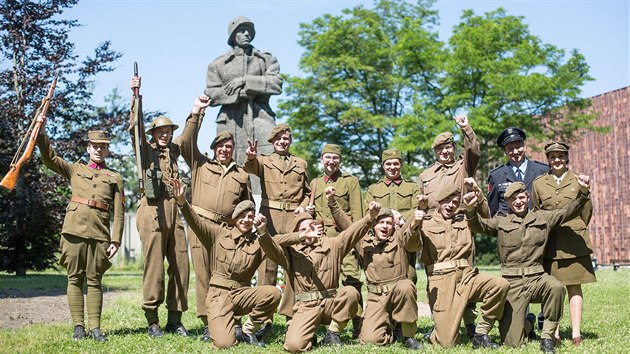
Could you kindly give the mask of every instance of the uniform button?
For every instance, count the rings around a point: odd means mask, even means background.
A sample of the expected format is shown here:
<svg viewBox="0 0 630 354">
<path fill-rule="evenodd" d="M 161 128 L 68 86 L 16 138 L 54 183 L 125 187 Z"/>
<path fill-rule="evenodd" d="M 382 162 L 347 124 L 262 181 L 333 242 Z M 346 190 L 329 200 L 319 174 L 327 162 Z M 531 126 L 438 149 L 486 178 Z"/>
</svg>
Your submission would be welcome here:
<svg viewBox="0 0 630 354">
<path fill-rule="evenodd" d="M 556 191 L 555 194 L 558 195 L 559 193 L 559 191 Z"/>
<path fill-rule="evenodd" d="M 560 203 L 557 201 L 554 203 L 557 205 Z"/>
<path fill-rule="evenodd" d="M 93 187 L 96 188 L 96 184 L 93 184 Z"/>
<path fill-rule="evenodd" d="M 93 198 L 95 198 L 95 195 L 90 196 Z"/>
</svg>

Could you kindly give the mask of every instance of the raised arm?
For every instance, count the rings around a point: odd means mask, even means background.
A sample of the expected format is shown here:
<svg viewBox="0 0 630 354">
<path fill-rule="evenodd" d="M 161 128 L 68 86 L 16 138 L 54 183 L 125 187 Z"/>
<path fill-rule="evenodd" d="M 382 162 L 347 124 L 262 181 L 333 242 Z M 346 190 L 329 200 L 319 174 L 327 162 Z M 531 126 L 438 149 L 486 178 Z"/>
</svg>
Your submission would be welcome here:
<svg viewBox="0 0 630 354">
<path fill-rule="evenodd" d="M 190 114 L 186 120 L 186 122 L 184 130 L 178 139 L 182 156 L 188 165 L 193 169 L 195 168 L 196 161 L 200 161 L 206 156 L 198 150 L 198 136 L 205 110 L 210 103 L 210 98 L 204 95 L 200 95 L 195 100 Z"/>
<path fill-rule="evenodd" d="M 339 231 L 343 231 L 347 229 L 352 225 L 352 221 L 345 213 L 341 208 L 337 202 L 335 198 L 335 187 L 330 186 L 325 189 L 325 196 L 327 200 L 327 207 L 330 209 L 332 216 Z"/>
<path fill-rule="evenodd" d="M 481 218 L 478 214 L 478 208 L 481 208 L 478 204 L 479 194 L 473 191 L 466 193 L 463 197 L 463 201 L 466 206 L 466 218 L 468 222 L 468 226 L 473 232 L 480 233 L 490 236 L 496 237 L 498 233 L 498 225 L 496 217 L 489 219 Z"/>
<path fill-rule="evenodd" d="M 287 249 L 276 242 L 267 231 L 266 222 L 266 217 L 259 213 L 254 219 L 254 224 L 257 230 L 259 243 L 263 251 L 268 258 L 280 265 L 285 269 L 289 269 L 289 253 Z"/>
<path fill-rule="evenodd" d="M 381 208 L 380 202 L 370 202 L 368 206 L 368 214 L 360 220 L 354 223 L 347 229 L 339 234 L 337 237 L 333 238 L 336 243 L 340 248 L 342 257 L 349 253 L 357 242 L 364 236 L 373 225 Z"/>
<path fill-rule="evenodd" d="M 49 140 L 46 134 L 45 125 L 42 125 L 40 132 L 37 137 L 36 143 L 39 148 L 41 156 L 42 161 L 48 168 L 64 177 L 69 180 L 71 178 L 73 169 L 72 164 L 67 162 L 56 154 L 52 148 Z"/>
<path fill-rule="evenodd" d="M 456 115 L 454 118 L 461 130 L 464 138 L 464 151 L 463 164 L 465 169 L 465 173 L 464 177 L 474 177 L 481 155 L 480 145 L 474 132 L 466 115 Z"/>
<path fill-rule="evenodd" d="M 425 215 L 425 211 L 421 208 L 415 210 L 412 218 L 406 222 L 400 230 L 402 244 L 405 250 L 409 252 L 413 252 L 420 251 L 423 245 L 421 234 L 421 229 L 422 225 Z M 418 200 L 419 199 L 427 196 L 418 196 Z"/>
</svg>

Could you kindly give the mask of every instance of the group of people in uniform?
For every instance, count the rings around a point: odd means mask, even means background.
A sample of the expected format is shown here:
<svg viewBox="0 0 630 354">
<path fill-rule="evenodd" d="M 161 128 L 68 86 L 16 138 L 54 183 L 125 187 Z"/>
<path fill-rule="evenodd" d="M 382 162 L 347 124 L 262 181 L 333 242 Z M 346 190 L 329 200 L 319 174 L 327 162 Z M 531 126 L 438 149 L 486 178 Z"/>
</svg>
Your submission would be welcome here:
<svg viewBox="0 0 630 354">
<path fill-rule="evenodd" d="M 182 321 L 182 313 L 188 310 L 189 256 L 195 271 L 196 314 L 205 327 L 201 339 L 223 349 L 240 342 L 263 347 L 265 338 L 273 334 L 274 312 L 286 316 L 286 351 L 303 353 L 318 344 L 317 328 L 326 325 L 323 345 L 342 345 L 341 333 L 351 322 L 353 339 L 382 346 L 400 340 L 406 348 L 417 350 L 423 347 L 416 337 L 418 313 L 416 261 L 422 262 L 427 279 L 426 291 L 434 325 L 427 337 L 435 345 L 450 347 L 458 344 L 462 319 L 474 348 L 498 348 L 488 334 L 497 323 L 502 344 L 518 347 L 534 337 L 534 314 L 528 314 L 529 303 L 542 303 L 540 345 L 543 352 L 555 352 L 565 293 L 569 295 L 573 344 L 581 345 L 582 284 L 596 281 L 590 258 L 592 250 L 587 228 L 592 212 L 589 177 L 569 170 L 569 145 L 554 141 L 545 146 L 547 165 L 526 158 L 525 131 L 510 126 L 496 140 L 510 161 L 489 173 L 487 198 L 474 180 L 481 154 L 480 145 L 466 115 L 453 117 L 461 133 L 463 150 L 461 154 L 452 132 L 439 133 L 432 145 L 436 161 L 419 175 L 416 183 L 401 176 L 403 161 L 400 150 L 387 148 L 381 155 L 382 178 L 363 193 L 357 178 L 340 170 L 343 158 L 339 144 L 325 144 L 320 151 L 323 174 L 309 182 L 307 162 L 289 152 L 293 137 L 287 124 L 272 125 L 265 143 L 258 141 L 262 121 L 273 122 L 273 114 L 268 106 L 268 95 L 280 92 L 277 61 L 267 53 L 255 51 L 249 44 L 255 32 L 250 20 L 239 16 L 229 24 L 231 50 L 209 65 L 206 95 L 197 96 L 181 135 L 173 138 L 178 126 L 165 116 L 155 118 L 145 133 L 130 123 L 130 134 L 143 142 L 133 146 L 143 158 L 142 169 L 145 185 L 136 216 L 143 254 L 143 308 L 149 336 L 156 338 L 168 333 L 190 336 Z M 87 147 L 89 163 L 68 163 L 54 153 L 43 128 L 37 140 L 45 166 L 69 179 L 72 191 L 62 230 L 60 263 L 68 270 L 68 302 L 74 325 L 73 339 L 108 340 L 99 327 L 102 304 L 101 279 L 120 245 L 123 227 L 123 180 L 105 164 L 110 141 L 107 131 L 89 131 Z M 475 267 L 475 232 L 496 237 L 502 276 L 483 274 Z M 222 104 L 218 132 L 210 144 L 212 158 L 199 151 L 199 132 L 207 106 Z M 177 163 L 180 155 L 191 169 L 190 202 Z M 260 206 L 254 204 L 250 176 L 260 178 Z M 161 327 L 157 309 L 166 302 L 167 322 Z M 282 293 L 276 285 L 279 265 L 286 283 Z M 141 88 L 139 76 L 131 79 L 132 90 Z M 230 118 L 249 117 L 237 128 Z M 246 139 L 247 147 L 240 153 L 237 148 Z M 87 286 L 86 307 L 82 290 L 85 282 Z M 88 314 L 88 331 L 85 326 L 84 306 Z M 277 73 L 267 78 L 258 71 Z M 257 273 L 256 287 L 250 284 Z M 168 262 L 165 282 L 164 260 Z M 189 227 L 187 233 L 180 213 Z"/>
</svg>

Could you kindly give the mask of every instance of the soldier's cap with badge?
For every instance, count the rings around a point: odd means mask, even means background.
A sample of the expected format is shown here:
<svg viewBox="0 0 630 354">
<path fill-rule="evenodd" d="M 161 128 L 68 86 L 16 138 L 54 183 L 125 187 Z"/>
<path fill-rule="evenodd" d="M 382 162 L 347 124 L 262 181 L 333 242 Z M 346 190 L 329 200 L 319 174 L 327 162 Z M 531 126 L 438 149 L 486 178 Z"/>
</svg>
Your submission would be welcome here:
<svg viewBox="0 0 630 354">
<path fill-rule="evenodd" d="M 322 149 L 320 157 L 327 153 L 332 153 L 341 156 L 341 148 L 339 145 L 335 144 L 326 144 Z"/>
<path fill-rule="evenodd" d="M 450 132 L 444 132 L 440 134 L 435 138 L 431 148 L 434 149 L 438 146 L 447 143 L 452 143 L 454 142 L 454 138 L 452 133 Z"/>
<path fill-rule="evenodd" d="M 507 188 L 504 194 L 504 199 L 508 199 L 518 193 L 525 192 L 527 191 L 526 185 L 522 182 L 512 182 Z"/>
<path fill-rule="evenodd" d="M 568 155 L 570 149 L 569 145 L 563 142 L 551 142 L 545 145 L 545 154 L 547 155 L 551 152 L 563 152 L 567 154 Z"/>
<path fill-rule="evenodd" d="M 231 215 L 234 220 L 243 212 L 251 210 L 255 212 L 256 208 L 254 202 L 250 200 L 244 200 L 237 204 L 237 205 Z"/>
<path fill-rule="evenodd" d="M 210 146 L 211 149 L 214 149 L 217 144 L 225 140 L 234 140 L 232 133 L 226 130 L 224 130 L 220 132 L 216 135 Z"/>
<path fill-rule="evenodd" d="M 99 130 L 88 131 L 88 139 L 90 143 L 105 143 L 110 144 L 110 142 L 109 131 Z"/>
<path fill-rule="evenodd" d="M 455 184 L 450 184 L 443 188 L 442 188 L 436 193 L 435 198 L 438 202 L 440 202 L 454 195 L 461 195 L 461 189 Z"/>
<path fill-rule="evenodd" d="M 293 220 L 292 229 L 295 232 L 297 232 L 299 226 L 302 221 L 307 220 L 313 220 L 313 216 L 309 213 L 305 211 L 296 215 Z"/>
<path fill-rule="evenodd" d="M 277 135 L 286 131 L 291 132 L 289 125 L 285 123 L 282 123 L 277 125 L 272 129 L 267 141 L 271 144 L 272 141 Z"/>
<path fill-rule="evenodd" d="M 402 156 L 400 150 L 393 148 L 391 149 L 383 150 L 381 158 L 381 163 L 385 162 L 386 160 L 393 159 L 398 159 L 402 161 Z"/>
<path fill-rule="evenodd" d="M 509 143 L 515 141 L 524 141 L 526 138 L 526 134 L 522 129 L 514 127 L 510 127 L 503 130 L 497 139 L 497 145 L 502 148 Z"/>
<path fill-rule="evenodd" d="M 228 25 L 228 43 L 230 46 L 234 46 L 235 31 L 240 25 L 248 26 L 249 33 L 250 35 L 250 39 L 253 40 L 255 36 L 255 30 L 254 23 L 245 16 L 238 16 L 232 19 Z"/>
</svg>

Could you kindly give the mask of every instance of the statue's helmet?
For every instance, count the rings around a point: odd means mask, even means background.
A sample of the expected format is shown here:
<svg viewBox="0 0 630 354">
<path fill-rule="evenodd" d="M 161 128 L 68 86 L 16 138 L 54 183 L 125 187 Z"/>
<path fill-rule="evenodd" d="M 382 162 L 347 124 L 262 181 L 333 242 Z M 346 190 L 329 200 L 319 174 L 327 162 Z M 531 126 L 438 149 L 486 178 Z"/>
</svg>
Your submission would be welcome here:
<svg viewBox="0 0 630 354">
<path fill-rule="evenodd" d="M 249 32 L 250 32 L 251 40 L 253 40 L 255 36 L 255 30 L 254 23 L 246 17 L 242 16 L 238 16 L 231 20 L 228 26 L 228 43 L 230 46 L 234 46 L 234 41 L 236 29 L 241 25 L 248 26 Z"/>
</svg>

